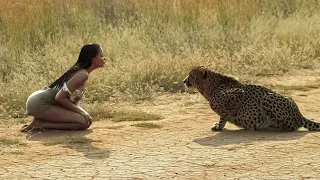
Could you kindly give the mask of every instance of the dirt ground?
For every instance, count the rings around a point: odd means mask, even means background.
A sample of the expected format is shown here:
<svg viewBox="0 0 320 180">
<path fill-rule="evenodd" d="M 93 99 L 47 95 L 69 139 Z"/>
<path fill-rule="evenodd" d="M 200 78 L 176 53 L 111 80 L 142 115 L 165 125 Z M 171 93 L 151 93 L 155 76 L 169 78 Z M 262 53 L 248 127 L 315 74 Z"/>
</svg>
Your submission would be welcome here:
<svg viewBox="0 0 320 180">
<path fill-rule="evenodd" d="M 218 121 L 218 117 L 199 94 L 182 94 L 167 94 L 160 96 L 156 102 L 127 106 L 127 108 L 137 109 L 163 115 L 163 119 L 151 122 L 163 126 L 159 128 L 145 128 L 130 126 L 138 122 L 123 122 L 101 121 L 94 122 L 89 130 L 78 132 L 52 131 L 33 133 L 20 133 L 18 130 L 22 125 L 13 125 L 0 124 L 0 137 L 19 139 L 24 144 L 20 145 L 0 146 L 0 179 L 117 179 L 269 179 L 320 179 L 320 132 L 309 132 L 304 129 L 294 132 L 258 132 L 241 130 L 228 122 L 225 130 L 221 132 L 212 132 L 210 127 Z M 263 84 L 287 86 L 286 92 L 295 100 L 303 114 L 308 118 L 320 123 L 320 75 L 320 71 L 309 71 L 305 70 L 281 77 L 257 77 L 256 83 Z M 313 87 L 309 89 L 299 90 L 296 85 Z M 66 137 L 76 139 L 76 142 L 64 141 Z"/>
</svg>

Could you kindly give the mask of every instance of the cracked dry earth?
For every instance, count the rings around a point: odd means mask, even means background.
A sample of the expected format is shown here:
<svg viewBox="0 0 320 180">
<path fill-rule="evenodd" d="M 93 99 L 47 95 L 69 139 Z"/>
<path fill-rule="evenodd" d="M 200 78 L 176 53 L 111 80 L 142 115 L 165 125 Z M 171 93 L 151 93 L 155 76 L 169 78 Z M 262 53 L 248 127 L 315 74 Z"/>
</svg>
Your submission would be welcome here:
<svg viewBox="0 0 320 180">
<path fill-rule="evenodd" d="M 218 121 L 218 116 L 212 112 L 207 104 L 199 94 L 176 94 L 174 95 L 164 95 L 158 98 L 158 102 L 127 106 L 128 109 L 133 108 L 163 115 L 163 119 L 151 122 L 162 126 L 162 128 L 149 129 L 131 126 L 134 122 L 122 122 L 100 121 L 95 122 L 89 130 L 80 132 L 51 131 L 29 134 L 19 133 L 18 128 L 22 125 L 8 126 L 1 124 L 0 136 L 15 137 L 27 144 L 23 146 L 5 146 L 0 148 L 0 179 L 264 179 L 320 179 L 320 132 L 309 132 L 304 129 L 294 132 L 258 132 L 241 130 L 227 122 L 226 130 L 219 132 L 211 132 L 211 126 Z M 297 103 L 302 113 L 307 117 L 320 123 L 320 109 L 319 100 L 320 88 L 315 88 L 308 91 L 293 91 L 289 93 Z M 81 138 L 83 142 L 51 144 L 50 143 L 66 137 Z M 285 79 L 288 84 L 291 79 Z M 276 78 L 273 82 L 277 83 Z"/>
</svg>

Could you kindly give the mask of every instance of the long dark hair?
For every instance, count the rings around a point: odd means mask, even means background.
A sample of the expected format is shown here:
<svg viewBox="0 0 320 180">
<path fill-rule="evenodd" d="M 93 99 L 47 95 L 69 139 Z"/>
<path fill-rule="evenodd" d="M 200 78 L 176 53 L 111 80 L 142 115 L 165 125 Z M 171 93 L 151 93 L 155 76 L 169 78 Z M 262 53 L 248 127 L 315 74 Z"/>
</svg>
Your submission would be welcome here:
<svg viewBox="0 0 320 180">
<path fill-rule="evenodd" d="M 100 45 L 98 44 L 85 44 L 81 49 L 77 62 L 70 68 L 59 78 L 50 85 L 49 88 L 60 89 L 63 85 L 63 83 L 67 81 L 68 77 L 73 73 L 79 70 L 88 68 L 91 66 L 92 62 L 92 58 L 96 56 L 99 52 L 100 48 Z"/>
</svg>

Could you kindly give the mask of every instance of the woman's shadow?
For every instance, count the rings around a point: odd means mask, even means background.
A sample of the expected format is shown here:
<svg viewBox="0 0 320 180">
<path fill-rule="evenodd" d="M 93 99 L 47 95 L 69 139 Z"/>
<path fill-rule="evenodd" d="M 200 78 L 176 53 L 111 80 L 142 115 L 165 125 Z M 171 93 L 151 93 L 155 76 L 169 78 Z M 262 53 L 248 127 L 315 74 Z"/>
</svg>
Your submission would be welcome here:
<svg viewBox="0 0 320 180">
<path fill-rule="evenodd" d="M 43 142 L 44 145 L 48 146 L 61 145 L 62 147 L 72 149 L 79 152 L 83 153 L 86 158 L 93 159 L 102 159 L 109 158 L 110 151 L 107 149 L 99 148 L 92 145 L 93 144 L 91 143 L 96 141 L 84 136 L 92 132 L 91 128 L 86 130 L 82 131 L 72 131 L 52 130 L 40 131 L 31 133 L 27 133 L 26 138 L 27 140 L 32 141 L 36 141 Z"/>
<path fill-rule="evenodd" d="M 226 129 L 224 130 L 215 134 L 211 136 L 201 138 L 197 138 L 192 141 L 195 142 L 201 145 L 206 146 L 210 146 L 217 147 L 227 145 L 231 145 L 245 143 L 250 143 L 260 141 L 284 141 L 300 139 L 310 132 L 306 131 L 281 132 L 256 131 L 244 130 L 228 130 Z"/>
</svg>

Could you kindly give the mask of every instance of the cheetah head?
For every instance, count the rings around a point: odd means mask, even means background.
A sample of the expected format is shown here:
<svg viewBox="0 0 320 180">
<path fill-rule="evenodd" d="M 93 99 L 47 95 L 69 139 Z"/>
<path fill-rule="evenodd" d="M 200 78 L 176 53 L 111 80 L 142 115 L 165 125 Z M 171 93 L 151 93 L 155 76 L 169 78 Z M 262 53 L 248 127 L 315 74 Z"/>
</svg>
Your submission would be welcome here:
<svg viewBox="0 0 320 180">
<path fill-rule="evenodd" d="M 207 79 L 208 71 L 206 68 L 201 66 L 202 67 L 196 67 L 192 69 L 189 73 L 189 74 L 183 81 L 186 87 L 191 88 L 189 87 L 195 88 L 199 88 L 203 82 Z"/>
<path fill-rule="evenodd" d="M 188 75 L 183 81 L 186 87 L 189 88 L 198 90 L 201 94 L 212 94 L 212 91 L 216 89 L 223 88 L 226 84 L 228 87 L 233 86 L 235 87 L 240 85 L 241 83 L 233 77 L 224 75 L 214 71 L 208 69 L 202 66 L 203 67 L 196 67 L 192 68 Z"/>
</svg>

